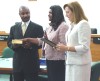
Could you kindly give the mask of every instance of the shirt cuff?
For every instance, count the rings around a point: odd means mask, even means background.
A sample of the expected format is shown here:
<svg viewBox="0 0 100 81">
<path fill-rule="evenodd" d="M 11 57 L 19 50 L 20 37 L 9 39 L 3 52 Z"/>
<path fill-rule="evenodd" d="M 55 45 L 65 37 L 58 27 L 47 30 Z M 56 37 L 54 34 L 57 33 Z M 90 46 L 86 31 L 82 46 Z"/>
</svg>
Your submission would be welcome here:
<svg viewBox="0 0 100 81">
<path fill-rule="evenodd" d="M 38 44 L 39 46 L 42 45 L 43 41 L 42 42 L 41 38 L 37 38 L 37 39 L 39 43 Z"/>
<path fill-rule="evenodd" d="M 81 46 L 75 46 L 75 50 L 78 52 L 79 51 L 83 51 L 83 47 Z"/>
</svg>

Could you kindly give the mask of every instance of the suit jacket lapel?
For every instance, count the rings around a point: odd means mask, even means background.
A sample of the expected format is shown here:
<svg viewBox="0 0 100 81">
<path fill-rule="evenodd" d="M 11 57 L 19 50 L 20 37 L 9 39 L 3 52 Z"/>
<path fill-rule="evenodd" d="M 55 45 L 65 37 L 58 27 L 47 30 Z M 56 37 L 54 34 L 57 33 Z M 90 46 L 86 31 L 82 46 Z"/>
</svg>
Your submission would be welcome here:
<svg viewBox="0 0 100 81">
<path fill-rule="evenodd" d="M 21 35 L 23 37 L 22 29 L 21 24 L 23 23 L 19 23 L 18 26 L 18 31 L 19 35 Z"/>
</svg>

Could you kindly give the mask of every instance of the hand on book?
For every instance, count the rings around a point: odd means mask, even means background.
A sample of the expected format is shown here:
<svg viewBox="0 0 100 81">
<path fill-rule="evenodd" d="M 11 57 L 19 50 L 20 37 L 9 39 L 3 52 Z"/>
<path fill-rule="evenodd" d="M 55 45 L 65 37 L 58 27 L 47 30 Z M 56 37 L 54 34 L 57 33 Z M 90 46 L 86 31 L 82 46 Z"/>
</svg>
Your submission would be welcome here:
<svg viewBox="0 0 100 81">
<path fill-rule="evenodd" d="M 65 51 L 69 48 L 67 46 L 61 43 L 59 43 L 56 45 L 56 49 L 59 51 Z"/>
<path fill-rule="evenodd" d="M 39 43 L 37 38 L 26 38 L 22 39 L 23 43 L 28 42 L 35 44 L 38 44 Z"/>
<path fill-rule="evenodd" d="M 31 43 L 27 41 L 24 41 L 23 43 L 23 47 L 29 49 L 31 48 Z"/>
</svg>

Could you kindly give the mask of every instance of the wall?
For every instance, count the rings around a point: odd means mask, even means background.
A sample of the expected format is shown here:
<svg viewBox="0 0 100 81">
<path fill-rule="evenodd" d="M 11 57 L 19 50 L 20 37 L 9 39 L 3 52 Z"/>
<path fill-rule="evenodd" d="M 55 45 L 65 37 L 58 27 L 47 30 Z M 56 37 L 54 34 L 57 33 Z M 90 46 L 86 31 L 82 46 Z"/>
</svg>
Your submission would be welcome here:
<svg viewBox="0 0 100 81">
<path fill-rule="evenodd" d="M 27 0 L 1 0 L 0 3 L 0 13 L 1 11 L 0 16 L 0 31 L 7 31 L 5 32 L 9 33 L 9 30 L 12 25 L 16 22 L 21 21 L 18 14 L 18 10 L 19 6 L 24 5 L 28 6 L 30 8 L 31 14 L 31 20 L 38 23 L 43 26 L 44 30 L 47 27 L 49 22 L 48 21 L 48 14 L 49 6 L 54 4 L 58 4 L 62 6 L 63 6 L 63 4 L 68 2 L 73 0 L 38 0 L 34 2 L 35 1 L 30 1 L 30 2 Z M 89 21 L 91 28 L 92 28 L 96 27 L 98 30 L 98 34 L 100 34 L 100 27 L 99 29 L 100 25 L 99 21 L 100 17 L 100 12 L 98 11 L 100 7 L 99 2 L 99 0 L 76 0 L 80 2 L 86 14 L 89 19 Z"/>
</svg>

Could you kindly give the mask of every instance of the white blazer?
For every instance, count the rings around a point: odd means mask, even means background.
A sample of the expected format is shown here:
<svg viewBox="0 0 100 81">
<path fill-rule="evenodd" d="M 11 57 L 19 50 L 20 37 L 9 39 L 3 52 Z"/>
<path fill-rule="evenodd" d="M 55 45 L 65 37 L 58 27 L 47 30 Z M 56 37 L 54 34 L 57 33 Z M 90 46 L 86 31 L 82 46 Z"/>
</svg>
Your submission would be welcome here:
<svg viewBox="0 0 100 81">
<path fill-rule="evenodd" d="M 91 29 L 87 21 L 85 20 L 81 20 L 78 24 L 74 24 L 74 25 L 73 29 L 71 26 L 65 36 L 66 37 L 66 41 L 68 46 L 74 46 L 76 50 L 76 52 L 67 51 L 67 57 L 66 64 L 77 64 L 81 65 L 89 63 L 92 61 L 91 58 L 90 44 L 91 40 Z"/>
</svg>

